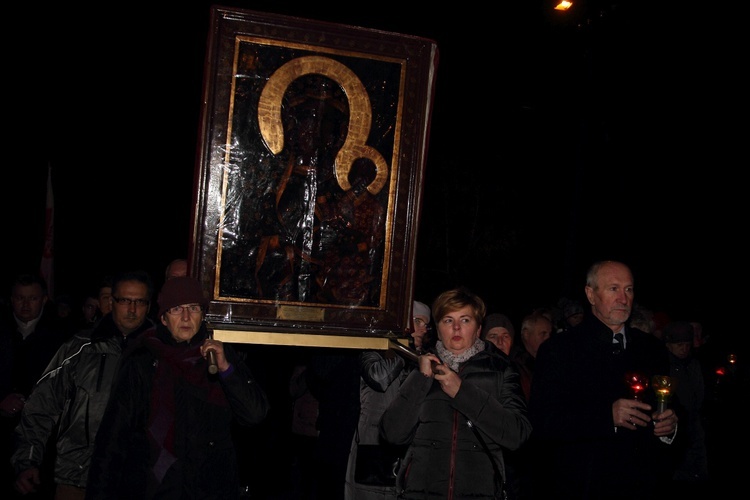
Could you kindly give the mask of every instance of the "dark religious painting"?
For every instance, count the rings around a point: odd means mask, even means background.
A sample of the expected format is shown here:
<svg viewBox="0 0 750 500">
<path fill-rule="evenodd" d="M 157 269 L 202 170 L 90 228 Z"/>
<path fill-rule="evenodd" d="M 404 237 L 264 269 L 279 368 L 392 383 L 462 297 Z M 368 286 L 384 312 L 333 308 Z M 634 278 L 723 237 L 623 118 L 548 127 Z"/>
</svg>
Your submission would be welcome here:
<svg viewBox="0 0 750 500">
<path fill-rule="evenodd" d="M 192 267 L 212 295 L 207 320 L 217 328 L 256 335 L 277 334 L 315 334 L 381 338 L 405 336 L 410 327 L 415 248 L 438 52 L 435 42 L 411 36 L 259 12 L 213 7 L 205 68 L 200 143 L 195 183 L 195 210 L 192 231 Z"/>
</svg>

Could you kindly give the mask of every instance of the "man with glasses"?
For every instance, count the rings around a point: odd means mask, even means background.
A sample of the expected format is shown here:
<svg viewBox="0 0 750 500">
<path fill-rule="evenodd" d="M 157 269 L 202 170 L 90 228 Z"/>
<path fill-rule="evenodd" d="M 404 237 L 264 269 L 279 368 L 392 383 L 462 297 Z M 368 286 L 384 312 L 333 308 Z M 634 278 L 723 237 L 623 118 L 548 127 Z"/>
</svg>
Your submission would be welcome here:
<svg viewBox="0 0 750 500">
<path fill-rule="evenodd" d="M 148 274 L 142 271 L 132 271 L 117 275 L 112 282 L 112 312 L 101 319 L 95 328 L 81 331 L 60 347 L 35 387 L 23 410 L 20 422 L 15 430 L 16 446 L 11 460 L 16 473 L 15 490 L 24 496 L 41 488 L 40 469 L 45 459 L 46 443 L 51 436 L 56 436 L 55 457 L 55 500 L 83 499 L 93 447 L 94 438 L 105 410 L 122 352 L 137 336 L 154 325 L 147 317 L 153 293 L 152 282 Z"/>
<path fill-rule="evenodd" d="M 97 436 L 87 488 L 87 499 L 211 498 L 234 499 L 239 497 L 239 475 L 231 424 L 249 426 L 259 423 L 266 417 L 269 407 L 265 392 L 255 380 L 245 360 L 232 346 L 213 339 L 204 321 L 205 311 L 208 303 L 198 279 L 191 277 L 175 277 L 165 282 L 159 294 L 158 324 L 140 337 L 137 345 L 124 358 Z M 212 357 L 216 365 L 208 363 Z"/>
</svg>

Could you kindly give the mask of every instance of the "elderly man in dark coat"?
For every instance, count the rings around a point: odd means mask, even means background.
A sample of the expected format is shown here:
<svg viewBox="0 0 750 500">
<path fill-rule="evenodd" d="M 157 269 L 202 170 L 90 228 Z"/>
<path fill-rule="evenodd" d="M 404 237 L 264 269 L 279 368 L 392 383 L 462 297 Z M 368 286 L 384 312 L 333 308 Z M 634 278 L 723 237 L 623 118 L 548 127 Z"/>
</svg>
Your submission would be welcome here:
<svg viewBox="0 0 750 500">
<path fill-rule="evenodd" d="M 634 299 L 633 275 L 627 265 L 619 262 L 604 261 L 593 264 L 588 273 L 585 290 L 591 309 L 580 324 L 568 331 L 554 335 L 539 346 L 529 404 L 534 433 L 536 459 L 533 471 L 536 498 L 591 500 L 642 500 L 656 498 L 671 476 L 672 453 L 677 449 L 672 443 L 677 429 L 677 416 L 672 409 L 658 412 L 654 392 L 650 389 L 634 393 L 627 381 L 639 373 L 648 384 L 654 375 L 669 375 L 668 353 L 663 343 L 654 336 L 627 326 Z"/>
</svg>

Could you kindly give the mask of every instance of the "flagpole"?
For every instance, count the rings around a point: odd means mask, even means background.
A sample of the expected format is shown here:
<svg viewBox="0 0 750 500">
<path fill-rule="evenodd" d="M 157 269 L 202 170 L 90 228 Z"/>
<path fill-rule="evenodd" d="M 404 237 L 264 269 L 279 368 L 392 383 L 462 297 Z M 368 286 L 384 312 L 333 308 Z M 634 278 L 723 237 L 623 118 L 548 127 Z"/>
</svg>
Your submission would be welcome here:
<svg viewBox="0 0 750 500">
<path fill-rule="evenodd" d="M 52 183 L 52 167 L 50 162 L 48 166 L 47 187 L 45 217 L 45 237 L 44 244 L 40 266 L 40 272 L 47 284 L 49 298 L 54 298 L 54 199 Z"/>
</svg>

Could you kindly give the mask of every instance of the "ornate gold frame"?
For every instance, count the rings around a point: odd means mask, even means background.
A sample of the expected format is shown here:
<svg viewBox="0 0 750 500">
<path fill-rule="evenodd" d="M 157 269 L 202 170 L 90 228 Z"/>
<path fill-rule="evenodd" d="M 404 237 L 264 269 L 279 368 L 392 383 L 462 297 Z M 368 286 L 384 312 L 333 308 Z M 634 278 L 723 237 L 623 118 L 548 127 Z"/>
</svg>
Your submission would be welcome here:
<svg viewBox="0 0 750 500">
<path fill-rule="evenodd" d="M 415 248 L 438 52 L 435 42 L 411 36 L 238 9 L 213 7 L 205 68 L 201 126 L 196 172 L 190 261 L 192 271 L 212 294 L 207 318 L 216 336 L 235 342 L 346 347 L 385 348 L 390 340 L 402 339 L 410 332 Z"/>
</svg>

